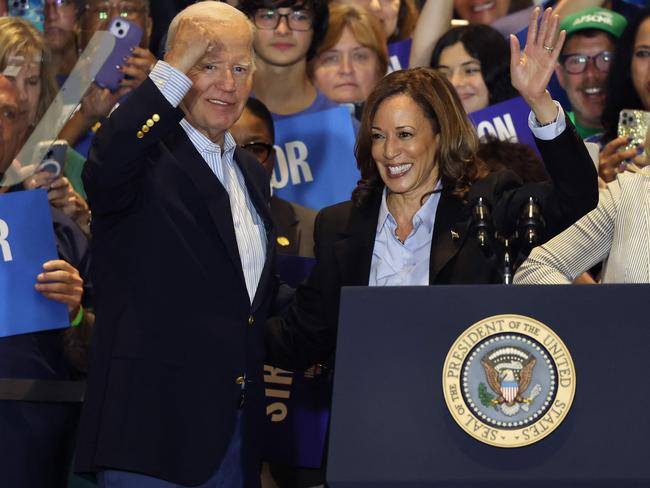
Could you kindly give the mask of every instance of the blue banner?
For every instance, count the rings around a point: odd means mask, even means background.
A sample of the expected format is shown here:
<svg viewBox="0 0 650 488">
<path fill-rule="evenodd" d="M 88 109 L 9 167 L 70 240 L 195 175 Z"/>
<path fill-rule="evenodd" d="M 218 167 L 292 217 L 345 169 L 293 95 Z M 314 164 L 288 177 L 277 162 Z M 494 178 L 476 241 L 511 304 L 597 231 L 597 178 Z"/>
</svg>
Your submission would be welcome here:
<svg viewBox="0 0 650 488">
<path fill-rule="evenodd" d="M 271 462 L 310 468 L 318 468 L 322 465 L 326 436 L 329 422 L 332 384 L 332 371 L 315 366 L 303 373 L 293 373 L 265 364 L 264 371 L 267 421 L 263 438 L 263 460 Z"/>
<path fill-rule="evenodd" d="M 518 97 L 493 105 L 489 106 L 484 109 L 470 113 L 469 116 L 476 128 L 479 137 L 493 136 L 503 141 L 516 142 L 529 145 L 537 152 L 537 148 L 534 141 L 534 137 L 528 125 L 528 117 L 530 113 L 530 108 L 523 99 L 522 97 Z"/>
<path fill-rule="evenodd" d="M 411 38 L 405 40 L 389 44 L 388 47 L 388 73 L 408 68 L 412 42 Z"/>
<path fill-rule="evenodd" d="M 275 122 L 276 148 L 276 163 L 271 182 L 274 194 L 289 201 L 317 210 L 339 202 L 349 200 L 359 178 L 354 152 L 355 138 L 350 111 L 344 107 L 337 107 L 328 110 L 281 119 Z"/>
<path fill-rule="evenodd" d="M 37 275 L 43 271 L 42 265 L 47 261 L 58 259 L 55 243 L 50 209 L 45 189 L 14 192 L 0 195 L 0 337 L 15 335 L 70 326 L 66 305 L 44 298 L 34 287 Z"/>
</svg>

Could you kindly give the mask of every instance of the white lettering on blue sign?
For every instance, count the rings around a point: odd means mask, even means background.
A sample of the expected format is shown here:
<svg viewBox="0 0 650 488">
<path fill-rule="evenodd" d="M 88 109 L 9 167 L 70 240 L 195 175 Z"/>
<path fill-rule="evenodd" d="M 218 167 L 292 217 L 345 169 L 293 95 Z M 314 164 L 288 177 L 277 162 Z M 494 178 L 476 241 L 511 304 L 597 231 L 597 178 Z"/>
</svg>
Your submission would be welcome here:
<svg viewBox="0 0 650 488">
<path fill-rule="evenodd" d="M 284 150 L 275 145 L 276 155 L 276 163 L 271 182 L 273 188 L 282 189 L 288 184 L 290 179 L 292 184 L 296 185 L 313 181 L 313 177 L 309 163 L 307 160 L 308 154 L 308 149 L 304 142 L 298 140 L 287 142 L 284 146 Z"/>
<path fill-rule="evenodd" d="M 510 114 L 508 112 L 502 116 L 493 117 L 492 122 L 485 120 L 480 122 L 477 127 L 477 131 L 480 138 L 488 135 L 498 138 L 499 140 L 513 142 L 518 142 L 519 140 Z"/>
<path fill-rule="evenodd" d="M 11 248 L 7 239 L 9 235 L 9 228 L 4 220 L 0 219 L 0 249 L 2 253 L 4 263 L 5 262 L 9 262 L 13 260 Z"/>
</svg>

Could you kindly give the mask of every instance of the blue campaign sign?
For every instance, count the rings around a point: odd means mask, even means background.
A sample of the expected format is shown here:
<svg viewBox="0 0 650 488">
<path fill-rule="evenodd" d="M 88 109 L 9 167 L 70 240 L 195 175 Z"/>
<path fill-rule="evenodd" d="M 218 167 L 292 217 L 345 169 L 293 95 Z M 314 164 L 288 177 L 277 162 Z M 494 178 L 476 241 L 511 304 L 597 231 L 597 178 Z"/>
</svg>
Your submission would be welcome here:
<svg viewBox="0 0 650 488">
<path fill-rule="evenodd" d="M 34 287 L 37 275 L 43 271 L 42 264 L 57 257 L 51 214 L 45 190 L 14 192 L 0 195 L 0 337 L 65 327 L 70 325 L 66 306 L 46 298 L 36 291 Z"/>
<path fill-rule="evenodd" d="M 475 126 L 476 126 L 479 137 L 486 137 L 493 136 L 503 141 L 516 142 L 529 145 L 537 152 L 537 149 L 534 141 L 534 137 L 528 125 L 528 117 L 531 110 L 522 97 L 518 97 L 493 105 L 489 106 L 484 109 L 470 113 L 469 116 Z"/>
<path fill-rule="evenodd" d="M 326 206 L 350 199 L 351 193 L 360 177 L 354 155 L 355 138 L 350 111 L 344 107 L 336 107 L 324 111 L 285 118 L 275 122 L 276 148 L 276 163 L 271 182 L 274 194 L 289 201 L 318 210 Z"/>
<path fill-rule="evenodd" d="M 388 47 L 388 72 L 398 71 L 409 67 L 409 61 L 412 42 L 411 38 L 405 40 L 389 44 Z"/>
</svg>

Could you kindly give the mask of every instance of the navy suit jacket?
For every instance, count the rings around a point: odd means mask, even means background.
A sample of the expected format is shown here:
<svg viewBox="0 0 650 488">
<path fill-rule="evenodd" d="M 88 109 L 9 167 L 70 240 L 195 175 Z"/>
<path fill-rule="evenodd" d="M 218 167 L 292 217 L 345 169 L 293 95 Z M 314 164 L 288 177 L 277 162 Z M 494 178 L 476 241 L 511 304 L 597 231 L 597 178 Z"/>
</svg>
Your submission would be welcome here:
<svg viewBox="0 0 650 488">
<path fill-rule="evenodd" d="M 205 482 L 217 469 L 231 437 L 243 392 L 243 448 L 249 487 L 258 484 L 256 437 L 263 417 L 263 372 L 264 344 L 262 326 L 273 295 L 274 237 L 269 208 L 269 178 L 256 160 L 238 148 L 234 158 L 245 178 L 249 195 L 265 225 L 268 245 L 265 265 L 252 306 L 247 293 L 227 193 L 179 125 L 183 112 L 171 106 L 149 79 L 116 110 L 96 136 L 83 176 L 93 215 L 93 263 L 91 271 L 96 287 L 96 322 L 86 399 L 81 420 L 76 469 L 86 473 L 106 468 L 137 472 L 186 486 Z"/>
</svg>

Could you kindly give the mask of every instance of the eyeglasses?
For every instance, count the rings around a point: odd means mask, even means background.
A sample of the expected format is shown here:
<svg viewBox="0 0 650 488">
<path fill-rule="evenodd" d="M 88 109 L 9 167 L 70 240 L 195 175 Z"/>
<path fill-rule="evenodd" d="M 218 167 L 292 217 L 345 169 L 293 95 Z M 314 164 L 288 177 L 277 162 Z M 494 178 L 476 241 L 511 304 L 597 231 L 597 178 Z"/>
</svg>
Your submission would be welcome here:
<svg viewBox="0 0 650 488">
<path fill-rule="evenodd" d="M 246 150 L 252 154 L 260 163 L 266 162 L 271 155 L 274 148 L 272 144 L 261 142 L 253 142 L 241 146 L 242 149 Z"/>
<path fill-rule="evenodd" d="M 277 11 L 273 9 L 257 9 L 254 13 L 253 17 L 254 23 L 259 29 L 268 30 L 273 30 L 277 28 L 282 18 L 285 18 L 288 26 L 291 30 L 298 31 L 308 31 L 312 29 L 314 15 L 312 11 L 307 9 L 295 10 L 285 14 L 281 14 Z"/>
<path fill-rule="evenodd" d="M 608 73 L 613 59 L 613 53 L 607 51 L 603 51 L 593 56 L 578 54 L 565 55 L 560 57 L 560 62 L 566 71 L 571 74 L 580 74 L 585 71 L 590 60 L 592 60 L 595 66 L 599 71 Z"/>
<path fill-rule="evenodd" d="M 87 13 L 101 21 L 105 21 L 113 17 L 112 13 L 114 12 L 121 17 L 131 20 L 136 19 L 146 11 L 146 7 L 130 1 L 122 1 L 117 4 L 118 5 L 105 2 L 93 5 L 87 4 L 85 7 Z"/>
</svg>

